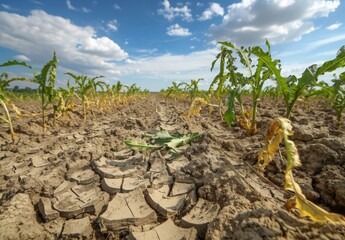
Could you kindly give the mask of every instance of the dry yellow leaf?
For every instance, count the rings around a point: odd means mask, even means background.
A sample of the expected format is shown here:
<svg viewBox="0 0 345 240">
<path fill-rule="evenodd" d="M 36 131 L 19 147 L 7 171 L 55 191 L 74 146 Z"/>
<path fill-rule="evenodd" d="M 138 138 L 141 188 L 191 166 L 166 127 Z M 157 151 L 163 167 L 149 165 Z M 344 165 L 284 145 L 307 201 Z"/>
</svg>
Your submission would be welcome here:
<svg viewBox="0 0 345 240">
<path fill-rule="evenodd" d="M 259 153 L 258 160 L 258 165 L 261 171 L 264 171 L 265 167 L 272 161 L 274 155 L 278 149 L 280 142 L 284 139 L 287 155 L 287 160 L 285 174 L 285 189 L 295 193 L 294 201 L 290 201 L 288 205 L 292 208 L 291 203 L 294 202 L 294 207 L 299 210 L 301 217 L 309 217 L 311 220 L 319 222 L 328 222 L 345 226 L 345 217 L 339 214 L 331 213 L 325 210 L 308 200 L 307 200 L 300 187 L 294 180 L 292 172 L 293 167 L 300 166 L 301 164 L 299 157 L 298 151 L 293 141 L 289 140 L 288 137 L 293 134 L 290 120 L 283 118 L 276 118 L 273 122 L 268 130 L 265 140 L 265 145 Z"/>
</svg>

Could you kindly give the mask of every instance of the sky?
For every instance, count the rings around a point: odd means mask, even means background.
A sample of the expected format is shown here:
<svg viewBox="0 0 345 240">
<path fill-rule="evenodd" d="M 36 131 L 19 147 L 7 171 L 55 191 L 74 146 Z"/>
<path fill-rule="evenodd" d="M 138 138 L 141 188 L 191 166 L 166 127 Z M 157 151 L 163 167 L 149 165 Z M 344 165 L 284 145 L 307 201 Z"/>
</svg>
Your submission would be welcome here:
<svg viewBox="0 0 345 240">
<path fill-rule="evenodd" d="M 40 70 L 51 59 L 55 50 L 59 60 L 57 86 L 64 86 L 68 78 L 64 73 L 85 74 L 91 77 L 102 75 L 109 84 L 115 84 L 119 81 L 126 85 L 135 83 L 143 89 L 158 91 L 171 85 L 173 81 L 179 82 L 202 78 L 201 87 L 206 90 L 218 71 L 210 71 L 211 64 L 220 48 L 219 41 L 233 42 L 240 46 L 257 45 L 264 46 L 265 39 L 270 40 L 272 57 L 281 59 L 282 63 L 283 75 L 295 74 L 300 75 L 304 69 L 314 63 L 318 64 L 334 58 L 340 47 L 345 44 L 345 1 L 335 0 L 241 0 L 234 1 L 226 0 L 203 1 L 181 0 L 0 0 L 0 63 L 15 59 L 19 61 L 25 61 L 36 70 Z M 13 75 L 32 76 L 32 73 L 22 68 L 0 68 L 0 73 L 5 71 Z"/>
</svg>

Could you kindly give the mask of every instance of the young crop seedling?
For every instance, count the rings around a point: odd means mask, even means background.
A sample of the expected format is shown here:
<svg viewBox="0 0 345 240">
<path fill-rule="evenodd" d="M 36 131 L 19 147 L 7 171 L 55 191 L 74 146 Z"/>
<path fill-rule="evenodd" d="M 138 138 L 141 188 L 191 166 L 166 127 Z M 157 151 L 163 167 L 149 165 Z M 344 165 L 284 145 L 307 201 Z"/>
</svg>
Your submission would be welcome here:
<svg viewBox="0 0 345 240">
<path fill-rule="evenodd" d="M 44 130 L 46 130 L 46 110 L 48 105 L 53 103 L 57 95 L 57 90 L 55 89 L 56 75 L 56 71 L 58 60 L 56 57 L 55 51 L 52 60 L 47 63 L 42 69 L 40 73 L 36 74 L 32 81 L 38 84 L 39 85 L 39 89 L 41 101 L 42 119 L 42 125 Z"/>
<path fill-rule="evenodd" d="M 182 88 L 180 88 L 184 83 L 181 82 L 181 83 L 172 82 L 172 86 L 168 87 L 166 91 L 166 98 L 171 97 L 173 97 L 176 102 L 177 97 L 181 96 L 182 94 Z"/>
<path fill-rule="evenodd" d="M 293 141 L 289 140 L 289 138 L 292 134 L 292 126 L 290 120 L 286 118 L 279 117 L 279 118 L 274 119 L 270 127 L 267 132 L 265 139 L 265 145 L 261 150 L 258 157 L 258 167 L 263 172 L 265 168 L 272 160 L 279 147 L 279 144 L 284 141 L 286 149 L 287 160 L 285 174 L 285 190 L 292 191 L 295 195 L 293 199 L 289 200 L 289 206 L 293 206 L 299 210 L 301 217 L 310 217 L 313 221 L 322 222 L 329 222 L 345 226 L 345 217 L 338 214 L 328 212 L 318 206 L 307 199 L 305 195 L 303 194 L 300 186 L 295 181 L 293 177 L 293 168 L 301 165 L 299 157 L 298 151 Z"/>
<path fill-rule="evenodd" d="M 245 66 L 248 71 L 248 77 L 241 79 L 242 84 L 237 84 L 237 86 L 243 86 L 247 83 L 250 87 L 252 98 L 252 113 L 249 115 L 251 116 L 250 125 L 245 125 L 250 128 L 245 130 L 251 135 L 256 134 L 256 117 L 258 105 L 262 94 L 264 83 L 274 74 L 271 70 L 261 58 L 257 58 L 256 66 L 253 66 L 253 61 L 251 57 L 253 53 L 258 51 L 263 52 L 268 56 L 271 57 L 270 50 L 270 44 L 266 40 L 267 52 L 265 52 L 259 46 L 253 47 L 238 47 L 233 43 L 225 42 L 221 42 L 222 45 L 235 51 L 239 57 L 241 63 Z M 279 60 L 275 60 L 271 62 L 275 65 L 279 63 Z M 230 98 L 229 103 L 233 103 Z M 232 73 L 233 77 L 234 79 L 234 73 Z M 228 105 L 232 108 L 234 106 Z M 241 118 L 245 117 L 243 114 Z"/>
<path fill-rule="evenodd" d="M 345 108 L 345 72 L 344 72 L 340 74 L 339 75 L 338 79 L 335 74 L 333 80 L 331 80 L 334 84 L 330 85 L 323 81 L 318 84 L 320 88 L 317 92 L 317 94 L 324 97 L 329 105 L 332 107 L 335 112 L 336 117 L 337 121 L 337 126 L 340 127 L 342 126 L 342 113 Z"/>
<path fill-rule="evenodd" d="M 68 72 L 64 74 L 66 74 L 70 76 L 74 79 L 76 85 L 75 87 L 75 91 L 77 95 L 80 99 L 82 103 L 83 115 L 84 123 L 86 120 L 87 110 L 90 103 L 89 98 L 93 95 L 91 94 L 95 94 L 97 86 L 102 87 L 105 83 L 100 81 L 96 81 L 96 79 L 105 77 L 103 76 L 98 76 L 91 78 L 86 77 L 88 76 L 82 75 L 78 76 L 73 74 L 73 73 Z"/>
<path fill-rule="evenodd" d="M 319 68 L 314 64 L 305 69 L 300 78 L 298 78 L 294 75 L 290 76 L 286 78 L 281 75 L 281 69 L 277 61 L 273 61 L 269 53 L 265 52 L 259 48 L 253 48 L 252 53 L 258 57 L 270 70 L 274 75 L 275 79 L 277 82 L 279 90 L 282 94 L 285 103 L 286 109 L 286 117 L 290 118 L 292 110 L 296 102 L 303 92 L 308 86 L 315 86 L 317 83 L 318 77 L 328 72 L 332 72 L 337 69 L 345 66 L 345 46 L 341 47 L 336 56 L 333 60 L 327 61 L 323 63 Z"/>
<path fill-rule="evenodd" d="M 28 81 L 28 79 L 24 77 L 19 77 L 9 78 L 9 75 L 6 73 L 2 73 L 0 76 L 0 104 L 3 108 L 5 111 L 5 117 L 1 117 L 1 119 L 5 121 L 8 124 L 12 140 L 14 141 L 15 139 L 15 134 L 13 128 L 12 121 L 8 108 L 6 104 L 9 100 L 6 96 L 5 89 L 9 86 L 11 82 L 16 81 Z M 28 65 L 24 62 L 20 62 L 13 60 L 15 61 L 8 61 L 0 65 L 0 67 L 19 66 L 23 66 L 31 69 L 31 66 Z"/>
</svg>

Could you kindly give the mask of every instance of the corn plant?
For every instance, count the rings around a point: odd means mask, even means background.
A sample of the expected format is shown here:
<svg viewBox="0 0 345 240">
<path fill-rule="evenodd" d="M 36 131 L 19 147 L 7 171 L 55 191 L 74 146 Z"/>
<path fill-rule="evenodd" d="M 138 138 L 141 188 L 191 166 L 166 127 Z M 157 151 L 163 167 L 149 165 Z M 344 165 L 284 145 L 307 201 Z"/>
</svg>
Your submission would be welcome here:
<svg viewBox="0 0 345 240">
<path fill-rule="evenodd" d="M 236 119 L 235 110 L 235 105 L 236 101 L 239 104 L 241 112 L 242 117 L 244 113 L 244 109 L 242 99 L 242 93 L 243 89 L 247 82 L 242 73 L 237 72 L 237 68 L 235 65 L 236 58 L 232 56 L 233 52 L 232 50 L 225 47 L 221 45 L 221 53 L 217 54 L 216 59 L 212 62 L 211 69 L 212 72 L 217 61 L 220 60 L 219 73 L 215 77 L 212 82 L 208 90 L 211 95 L 215 93 L 218 101 L 219 113 L 220 117 L 226 121 L 230 127 Z M 227 96 L 226 105 L 227 105 L 227 109 L 223 117 L 223 114 L 221 110 L 222 106 L 222 98 L 224 95 Z M 213 89 L 216 84 L 217 86 L 216 90 Z"/>
<path fill-rule="evenodd" d="M 205 79 L 202 78 L 200 78 L 196 80 L 195 79 L 191 79 L 190 83 L 184 83 L 183 81 L 182 85 L 185 85 L 185 89 L 184 89 L 188 94 L 190 98 L 191 102 L 192 100 L 202 93 L 201 92 L 199 89 L 199 82 Z"/>
<path fill-rule="evenodd" d="M 6 88 L 10 85 L 11 82 L 16 81 L 28 81 L 28 79 L 24 77 L 19 77 L 9 78 L 9 77 L 8 73 L 2 73 L 0 76 L 0 104 L 3 108 L 5 111 L 5 117 L 1 117 L 1 119 L 5 121 L 9 126 L 11 137 L 14 142 L 15 138 L 15 134 L 13 128 L 12 122 L 9 111 L 7 107 L 6 102 L 9 101 L 5 93 Z M 8 61 L 0 65 L 0 67 L 19 66 L 23 66 L 31 69 L 31 66 L 28 65 L 24 62 L 12 61 Z"/>
<path fill-rule="evenodd" d="M 111 86 L 108 90 L 110 93 L 112 97 L 113 103 L 118 104 L 126 103 L 126 99 L 124 95 L 121 95 L 121 91 L 123 91 L 124 85 L 119 81 L 118 80 L 117 84 Z"/>
<path fill-rule="evenodd" d="M 338 127 L 339 127 L 342 125 L 342 121 L 341 119 L 342 113 L 345 108 L 345 72 L 344 72 L 339 75 L 339 78 L 334 80 L 333 89 L 334 99 L 333 104 L 332 106 L 335 111 L 336 114 Z"/>
<path fill-rule="evenodd" d="M 56 120 L 56 119 L 60 117 L 61 115 L 65 115 L 68 111 L 72 110 L 74 105 L 73 101 L 75 96 L 75 87 L 71 87 L 70 84 L 70 82 L 68 80 L 66 87 L 67 88 L 59 88 L 57 92 L 57 100 L 54 104 L 53 106 L 54 112 L 53 117 L 54 115 L 54 125 Z"/>
<path fill-rule="evenodd" d="M 96 81 L 96 79 L 101 78 L 103 78 L 103 76 L 97 76 L 92 78 L 88 78 L 88 77 L 84 75 L 80 75 L 78 76 L 73 74 L 73 73 L 68 72 L 64 74 L 71 76 L 74 80 L 76 85 L 75 88 L 76 93 L 80 100 L 81 100 L 83 112 L 83 118 L 85 123 L 86 120 L 87 110 L 89 103 L 90 105 L 89 97 L 96 92 L 97 85 L 98 86 L 102 86 L 104 82 Z"/>
<path fill-rule="evenodd" d="M 174 98 L 176 102 L 176 97 L 181 95 L 182 93 L 182 89 L 180 87 L 185 84 L 181 82 L 181 83 L 172 82 L 172 86 L 168 87 L 166 91 L 166 98 L 170 97 L 170 96 Z"/>
<path fill-rule="evenodd" d="M 47 63 L 42 69 L 41 72 L 35 75 L 32 81 L 38 84 L 39 86 L 39 91 L 41 100 L 42 120 L 42 124 L 44 131 L 46 128 L 46 110 L 49 104 L 53 104 L 54 101 L 57 95 L 57 92 L 55 88 L 56 76 L 56 71 L 58 60 L 56 57 L 56 53 L 54 52 L 52 60 Z"/>
<path fill-rule="evenodd" d="M 253 135 L 256 133 L 256 117 L 257 109 L 262 93 L 264 83 L 268 80 L 273 73 L 266 65 L 266 64 L 262 59 L 258 58 L 257 63 L 255 69 L 253 65 L 253 61 L 251 58 L 252 52 L 257 51 L 264 52 L 268 56 L 270 56 L 270 45 L 268 41 L 266 41 L 266 45 L 268 49 L 266 53 L 258 46 L 252 48 L 250 47 L 244 48 L 246 47 L 238 47 L 233 43 L 225 42 L 221 42 L 222 45 L 228 48 L 235 50 L 240 58 L 240 62 L 245 66 L 248 71 L 249 76 L 246 79 L 247 82 L 251 89 L 252 101 L 252 113 L 250 114 L 251 118 L 250 124 L 245 125 L 250 127 L 246 130 L 248 134 Z M 273 63 L 275 64 L 279 63 L 279 60 L 274 60 Z"/>
<path fill-rule="evenodd" d="M 326 98 L 326 100 L 330 102 L 332 107 L 335 112 L 337 120 L 337 123 L 338 127 L 342 127 L 342 118 L 341 120 L 343 110 L 345 109 L 345 72 L 344 72 L 340 74 L 338 78 L 334 75 L 335 78 L 332 80 L 333 84 L 334 85 L 329 85 L 325 82 L 321 82 L 318 86 L 322 87 L 320 88 L 318 92 L 319 94 Z"/>
<path fill-rule="evenodd" d="M 317 83 L 318 77 L 328 72 L 332 72 L 337 69 L 345 66 L 345 46 L 343 46 L 338 52 L 336 57 L 333 59 L 324 63 L 319 67 L 314 64 L 305 69 L 300 78 L 297 78 L 294 74 L 286 78 L 281 75 L 281 71 L 280 66 L 277 66 L 279 62 L 273 61 L 269 53 L 265 52 L 259 48 L 254 48 L 252 52 L 255 55 L 267 66 L 274 75 L 275 79 L 278 83 L 278 87 L 283 96 L 286 108 L 286 116 L 288 119 L 291 115 L 292 110 L 296 102 L 303 92 L 308 86 L 315 86 Z"/>
<path fill-rule="evenodd" d="M 123 87 L 127 89 L 125 93 L 126 96 L 132 96 L 141 92 L 140 86 L 139 88 L 135 83 L 129 86 L 126 86 L 126 85 Z"/>
</svg>

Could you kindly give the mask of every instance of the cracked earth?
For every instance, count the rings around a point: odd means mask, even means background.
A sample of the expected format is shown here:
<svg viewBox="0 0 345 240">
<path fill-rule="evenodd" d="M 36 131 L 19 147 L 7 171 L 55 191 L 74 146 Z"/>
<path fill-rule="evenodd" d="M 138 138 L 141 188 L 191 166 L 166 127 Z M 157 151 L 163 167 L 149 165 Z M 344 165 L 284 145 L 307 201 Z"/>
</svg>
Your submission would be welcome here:
<svg viewBox="0 0 345 240">
<path fill-rule="evenodd" d="M 255 163 L 267 129 L 273 118 L 282 114 L 283 108 L 273 108 L 268 104 L 261 107 L 258 118 L 258 134 L 249 138 L 238 125 L 229 129 L 221 120 L 215 110 L 211 115 L 206 110 L 201 112 L 201 116 L 188 118 L 184 113 L 188 111 L 189 103 L 165 99 L 158 95 L 152 95 L 133 101 L 106 114 L 96 111 L 89 115 L 85 126 L 79 114 L 71 113 L 58 121 L 58 125 L 43 132 L 38 119 L 14 119 L 14 125 L 18 140 L 12 144 L 5 125 L 1 125 L 0 142 L 1 146 L 0 159 L 0 239 L 148 239 L 152 240 L 183 239 L 345 239 L 345 228 L 336 225 L 315 223 L 307 219 L 301 219 L 296 211 L 287 212 L 285 204 L 292 195 L 284 190 L 284 163 L 277 158 L 268 166 L 264 175 L 260 174 Z M 332 118 L 327 110 L 313 109 L 312 115 L 301 108 L 295 111 L 292 120 L 295 133 L 293 137 L 301 156 L 303 166 L 295 170 L 295 176 L 308 199 L 329 210 L 345 214 L 345 130 L 331 128 Z M 196 132 L 205 134 L 203 138 L 183 147 L 181 156 L 171 160 L 166 157 L 166 151 L 157 151 L 150 153 L 128 149 L 122 141 L 127 140 L 142 141 L 141 134 L 161 130 L 186 134 Z"/>
</svg>

